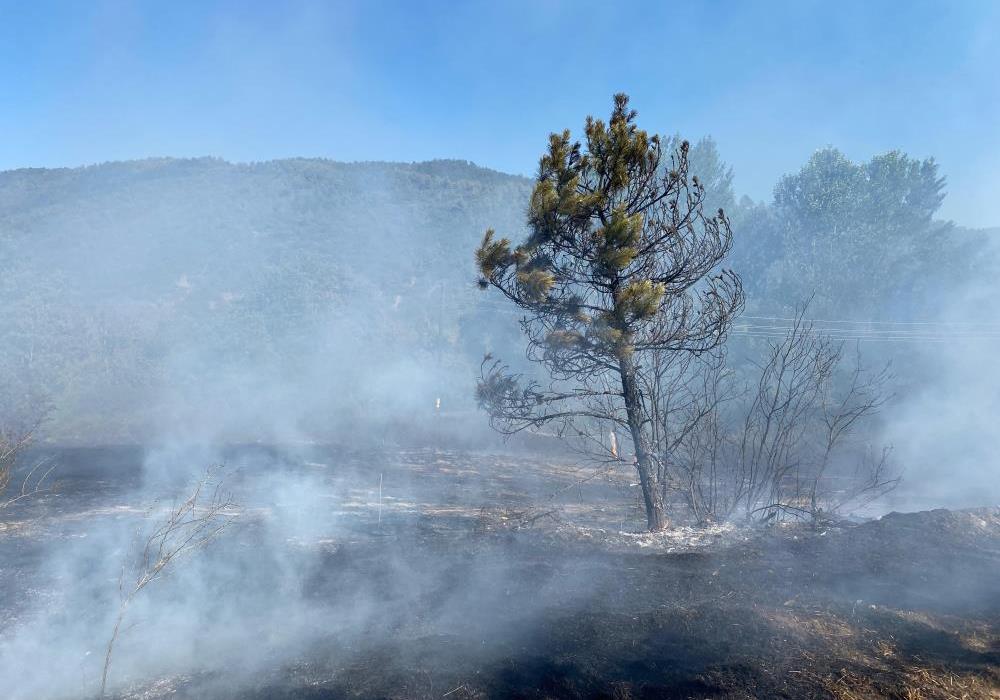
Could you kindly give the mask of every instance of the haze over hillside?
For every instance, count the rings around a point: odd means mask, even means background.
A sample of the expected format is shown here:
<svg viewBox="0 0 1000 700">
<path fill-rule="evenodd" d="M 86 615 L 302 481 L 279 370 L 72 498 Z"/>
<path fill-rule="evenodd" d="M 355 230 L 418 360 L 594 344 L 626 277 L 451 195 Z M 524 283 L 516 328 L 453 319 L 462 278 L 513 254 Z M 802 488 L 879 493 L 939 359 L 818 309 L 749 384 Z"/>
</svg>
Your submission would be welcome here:
<svg viewBox="0 0 1000 700">
<path fill-rule="evenodd" d="M 475 303 L 471 250 L 488 224 L 520 230 L 529 181 L 453 160 L 413 164 L 371 163 L 346 164 L 307 159 L 238 165 L 214 159 L 183 160 L 159 159 L 70 169 L 13 171 L 0 174 L 0 239 L 3 249 L 4 335 L 22 366 L 5 373 L 52 400 L 61 437 L 82 440 L 145 438 L 156 423 L 155 412 L 174 399 L 196 418 L 202 409 L 239 423 L 247 418 L 247 395 L 266 393 L 271 416 L 291 407 L 275 405 L 298 384 L 319 382 L 308 395 L 337 394 L 337 382 L 356 378 L 376 366 L 379 351 L 393 355 L 392 362 L 422 362 L 455 339 L 457 312 Z M 392 392 L 398 400 L 414 388 L 403 380 Z M 378 373 L 384 379 L 392 370 L 383 362 Z M 364 358 L 348 356 L 365 346 Z M 380 377 L 370 377 L 370 388 L 377 388 Z"/>
<path fill-rule="evenodd" d="M 42 397 L 53 407 L 46 433 L 52 440 L 88 443 L 156 441 L 181 435 L 204 440 L 344 439 L 362 425 L 366 433 L 401 439 L 400 427 L 435 420 L 434 404 L 440 397 L 454 433 L 464 434 L 486 423 L 474 410 L 474 379 L 485 351 L 517 363 L 523 352 L 515 312 L 475 288 L 472 252 L 487 227 L 515 239 L 522 237 L 531 181 L 457 161 L 347 164 L 311 158 L 238 165 L 207 157 L 193 160 L 157 159 L 66 169 L 29 169 L 0 173 L 0 241 L 3 291 L 4 385 L 27 405 Z M 779 184 L 776 203 L 737 202 L 730 171 L 709 139 L 692 145 L 692 169 L 707 184 L 710 207 L 724 206 L 733 220 L 737 243 L 729 263 L 742 274 L 749 295 L 748 314 L 783 317 L 809 296 L 817 318 L 895 320 L 955 318 L 954 301 L 994 264 L 986 252 L 995 233 L 962 230 L 933 218 L 943 192 L 934 166 L 899 155 L 856 165 L 828 149 Z M 867 342 L 869 361 L 892 360 L 905 377 L 923 376 L 923 345 Z M 765 343 L 777 321 L 748 320 L 736 343 Z M 850 342 L 859 337 L 856 325 L 834 328 Z M 911 381 L 902 388 L 919 397 Z"/>
</svg>

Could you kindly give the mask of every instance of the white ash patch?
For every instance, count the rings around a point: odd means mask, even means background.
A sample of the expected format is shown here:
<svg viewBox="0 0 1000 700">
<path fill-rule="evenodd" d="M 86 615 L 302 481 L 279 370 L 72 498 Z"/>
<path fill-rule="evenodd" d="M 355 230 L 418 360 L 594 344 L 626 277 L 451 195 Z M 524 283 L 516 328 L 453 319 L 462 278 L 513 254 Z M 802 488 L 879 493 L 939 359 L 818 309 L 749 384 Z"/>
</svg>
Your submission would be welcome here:
<svg viewBox="0 0 1000 700">
<path fill-rule="evenodd" d="M 34 521 L 30 520 L 19 520 L 15 521 L 0 521 L 0 536 L 9 535 L 23 535 L 30 528 Z"/>
<path fill-rule="evenodd" d="M 161 678 L 156 680 L 151 683 L 144 685 L 140 688 L 135 688 L 125 692 L 124 697 L 130 700 L 153 700 L 172 696 L 177 694 L 180 688 L 192 680 L 191 676 L 180 675 L 175 677 Z"/>
<path fill-rule="evenodd" d="M 731 523 L 722 523 L 694 526 L 682 525 L 672 527 L 660 532 L 633 532 L 607 528 L 582 526 L 566 522 L 562 522 L 550 529 L 550 534 L 559 539 L 572 539 L 613 549 L 639 550 L 667 553 L 678 553 L 702 551 L 747 542 L 756 534 L 752 528 Z"/>
</svg>

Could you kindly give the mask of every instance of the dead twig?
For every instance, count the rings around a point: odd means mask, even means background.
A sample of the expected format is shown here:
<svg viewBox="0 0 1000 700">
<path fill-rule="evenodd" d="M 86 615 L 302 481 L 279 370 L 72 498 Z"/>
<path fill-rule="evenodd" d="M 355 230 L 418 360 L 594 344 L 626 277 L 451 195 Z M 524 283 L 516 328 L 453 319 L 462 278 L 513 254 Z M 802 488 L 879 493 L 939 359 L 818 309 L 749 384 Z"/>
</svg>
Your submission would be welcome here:
<svg viewBox="0 0 1000 700">
<path fill-rule="evenodd" d="M 0 512 L 18 502 L 39 494 L 45 491 L 48 478 L 56 466 L 50 460 L 42 459 L 31 466 L 20 481 L 20 485 L 14 495 L 8 495 L 21 456 L 33 440 L 41 419 L 37 419 L 33 424 L 21 430 L 0 429 Z"/>
<path fill-rule="evenodd" d="M 123 563 L 119 580 L 119 609 L 111 635 L 107 645 L 101 680 L 100 698 L 105 696 L 114 647 L 119 637 L 126 614 L 137 595 L 150 584 L 164 576 L 173 563 L 185 555 L 203 547 L 218 536 L 235 521 L 237 513 L 230 497 L 221 491 L 222 481 L 216 477 L 211 467 L 196 483 L 187 498 L 173 507 L 161 521 L 145 536 L 141 554 L 131 568 L 128 562 Z"/>
</svg>

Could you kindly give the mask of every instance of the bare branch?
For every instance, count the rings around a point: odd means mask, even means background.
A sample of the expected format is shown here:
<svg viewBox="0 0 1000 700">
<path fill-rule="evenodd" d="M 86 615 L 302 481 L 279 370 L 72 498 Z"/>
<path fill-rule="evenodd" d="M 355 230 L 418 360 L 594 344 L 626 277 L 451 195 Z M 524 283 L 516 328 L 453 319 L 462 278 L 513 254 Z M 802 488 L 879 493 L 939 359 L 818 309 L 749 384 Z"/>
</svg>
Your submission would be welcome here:
<svg viewBox="0 0 1000 700">
<path fill-rule="evenodd" d="M 222 467 L 208 468 L 195 483 L 190 494 L 182 501 L 174 506 L 143 535 L 139 532 L 137 536 L 143 543 L 136 561 L 123 563 L 118 583 L 119 609 L 113 629 L 107 645 L 101 681 L 100 698 L 105 696 L 114 647 L 120 635 L 127 610 L 140 592 L 167 573 L 176 561 L 205 547 L 235 522 L 239 512 L 230 496 L 222 491 L 222 478 L 216 475 Z"/>
</svg>

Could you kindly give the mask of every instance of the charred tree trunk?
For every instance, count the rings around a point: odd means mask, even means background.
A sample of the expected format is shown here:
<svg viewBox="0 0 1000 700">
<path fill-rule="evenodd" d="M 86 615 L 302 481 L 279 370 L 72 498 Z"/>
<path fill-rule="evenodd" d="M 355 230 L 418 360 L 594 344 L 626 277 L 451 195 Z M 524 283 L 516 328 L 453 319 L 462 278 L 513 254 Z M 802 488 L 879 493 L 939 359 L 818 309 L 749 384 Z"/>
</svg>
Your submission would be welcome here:
<svg viewBox="0 0 1000 700">
<path fill-rule="evenodd" d="M 643 432 L 643 418 L 641 400 L 634 365 L 629 355 L 620 359 L 620 370 L 625 407 L 630 431 L 635 451 L 636 467 L 639 477 L 646 512 L 648 529 L 652 532 L 660 531 L 666 528 L 668 524 L 664 511 L 662 495 L 657 487 L 657 475 L 651 460 L 649 447 Z"/>
</svg>

